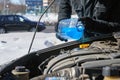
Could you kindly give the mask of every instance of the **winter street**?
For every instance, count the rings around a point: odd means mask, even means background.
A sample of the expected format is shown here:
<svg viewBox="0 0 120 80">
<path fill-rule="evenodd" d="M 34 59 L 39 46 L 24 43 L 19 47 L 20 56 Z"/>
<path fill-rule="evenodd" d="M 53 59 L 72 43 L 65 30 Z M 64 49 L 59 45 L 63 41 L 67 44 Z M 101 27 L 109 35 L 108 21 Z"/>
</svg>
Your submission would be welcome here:
<svg viewBox="0 0 120 80">
<path fill-rule="evenodd" d="M 29 47 L 32 40 L 33 34 L 35 33 L 31 32 L 11 32 L 4 34 L 0 34 L 0 65 L 5 64 L 5 63 L 20 57 L 28 53 Z M 62 43 L 64 42 L 59 41 L 55 36 L 54 26 L 46 26 L 46 29 L 40 32 L 37 32 L 34 42 L 32 47 L 31 52 L 34 51 L 39 50 L 45 48 L 47 48 L 49 46 L 51 46 L 46 44 L 46 43 L 50 42 L 54 44 L 55 45 Z M 48 22 L 48 20 L 50 24 L 51 23 L 57 21 L 57 15 L 51 14 L 47 17 L 45 15 L 42 19 L 42 22 Z M 40 16 L 30 15 L 23 15 L 28 18 L 29 18 L 29 19 L 34 21 L 38 21 L 38 20 Z M 50 18 L 52 17 L 54 16 L 54 18 Z"/>
<path fill-rule="evenodd" d="M 23 55 L 28 54 L 29 47 L 32 40 L 33 34 L 35 33 L 31 32 L 27 32 L 21 31 L 23 32 L 9 32 L 5 34 L 0 34 L 0 65 L 4 64 L 8 62 L 23 56 Z M 49 47 L 50 46 L 52 45 L 49 45 L 49 42 L 55 45 L 57 45 L 63 43 L 65 43 L 56 38 L 55 33 L 55 25 L 54 23 L 58 22 L 57 21 L 57 19 L 58 15 L 53 13 L 49 13 L 48 16 L 44 15 L 42 19 L 41 20 L 41 21 L 46 23 L 46 24 L 46 29 L 40 32 L 37 32 L 34 42 L 32 47 L 31 52 L 34 51 Z M 24 16 L 33 21 L 38 21 L 40 16 L 39 14 L 39 16 L 33 15 L 27 15 L 29 14 L 25 15 Z M 47 26 L 49 24 L 53 24 L 54 26 Z M 76 15 L 72 15 L 73 18 L 76 18 Z"/>
</svg>

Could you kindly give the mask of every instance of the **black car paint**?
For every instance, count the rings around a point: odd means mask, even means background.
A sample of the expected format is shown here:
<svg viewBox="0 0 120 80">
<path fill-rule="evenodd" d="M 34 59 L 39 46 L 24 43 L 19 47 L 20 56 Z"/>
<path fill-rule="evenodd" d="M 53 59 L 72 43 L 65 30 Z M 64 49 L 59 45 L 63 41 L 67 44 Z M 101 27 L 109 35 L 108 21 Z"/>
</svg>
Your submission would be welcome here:
<svg viewBox="0 0 120 80">
<path fill-rule="evenodd" d="M 0 15 L 0 28 L 3 28 L 7 31 L 5 32 L 10 31 L 16 31 L 27 30 L 28 31 L 32 28 L 36 28 L 37 22 L 33 21 L 30 20 L 23 16 L 19 15 Z M 41 22 L 39 22 L 38 29 L 37 31 L 40 31 L 45 29 L 45 24 Z"/>
</svg>

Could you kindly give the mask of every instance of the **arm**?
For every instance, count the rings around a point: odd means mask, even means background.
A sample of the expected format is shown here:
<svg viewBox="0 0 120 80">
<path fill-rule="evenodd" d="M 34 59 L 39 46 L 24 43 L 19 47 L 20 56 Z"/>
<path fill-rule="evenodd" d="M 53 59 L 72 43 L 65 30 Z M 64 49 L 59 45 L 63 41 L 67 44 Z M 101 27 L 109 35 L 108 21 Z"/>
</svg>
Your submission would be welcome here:
<svg viewBox="0 0 120 80">
<path fill-rule="evenodd" d="M 120 22 L 118 21 L 114 22 L 110 21 L 112 22 L 101 20 L 95 20 L 88 17 L 83 18 L 79 19 L 82 21 L 84 25 L 86 30 L 93 32 L 107 33 L 110 33 L 120 31 Z"/>
<path fill-rule="evenodd" d="M 99 32 L 108 33 L 110 33 L 120 31 L 120 23 L 118 22 L 110 22 L 102 20 L 94 20 L 94 26 L 97 27 Z M 96 29 L 95 27 L 94 29 Z"/>
<path fill-rule="evenodd" d="M 90 26 L 85 25 L 87 26 L 85 27 L 90 29 L 90 27 L 91 27 L 93 31 L 104 33 L 110 33 L 120 31 L 120 9 L 119 11 L 120 5 L 120 1 L 116 0 L 98 0 L 99 4 L 96 4 L 96 6 L 99 6 L 98 10 L 96 10 L 97 12 L 95 13 L 98 13 L 94 15 L 96 19 L 95 21 L 95 19 L 91 19 L 91 22 L 89 19 L 88 22 L 86 21 L 85 20 L 86 24 L 90 22 L 91 23 L 93 24 L 90 24 Z M 102 10 L 103 7 L 104 10 Z M 102 6 L 103 5 L 105 6 Z"/>
<path fill-rule="evenodd" d="M 61 19 L 66 19 L 71 17 L 72 9 L 70 3 L 70 1 L 68 0 L 60 0 L 60 3 L 58 17 L 58 21 L 63 20 Z"/>
<path fill-rule="evenodd" d="M 67 19 L 71 17 L 72 9 L 71 8 L 70 1 L 68 0 L 60 0 L 59 8 L 58 17 L 58 21 L 55 28 L 55 31 L 58 32 L 58 27 L 59 21 L 63 19 Z"/>
</svg>

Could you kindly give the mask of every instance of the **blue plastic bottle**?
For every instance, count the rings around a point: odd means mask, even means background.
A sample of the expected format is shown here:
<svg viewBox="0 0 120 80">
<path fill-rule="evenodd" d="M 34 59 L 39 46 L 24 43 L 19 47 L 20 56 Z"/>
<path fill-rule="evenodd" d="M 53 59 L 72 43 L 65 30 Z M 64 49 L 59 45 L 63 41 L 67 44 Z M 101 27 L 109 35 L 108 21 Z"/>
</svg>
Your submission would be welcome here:
<svg viewBox="0 0 120 80">
<path fill-rule="evenodd" d="M 79 21 L 78 23 L 78 19 L 74 18 L 69 19 L 61 20 L 58 26 L 59 31 L 59 35 L 65 39 L 73 39 L 78 40 L 82 38 L 84 33 L 84 27 L 82 23 Z"/>
</svg>

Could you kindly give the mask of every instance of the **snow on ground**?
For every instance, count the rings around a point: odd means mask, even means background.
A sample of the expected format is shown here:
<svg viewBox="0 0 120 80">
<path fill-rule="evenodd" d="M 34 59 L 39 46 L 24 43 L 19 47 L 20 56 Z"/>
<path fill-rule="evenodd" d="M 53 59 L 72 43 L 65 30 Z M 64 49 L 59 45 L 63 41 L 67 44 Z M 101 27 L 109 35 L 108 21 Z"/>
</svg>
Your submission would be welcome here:
<svg viewBox="0 0 120 80">
<path fill-rule="evenodd" d="M 0 65 L 15 59 L 20 57 L 28 53 L 28 50 L 32 39 L 33 33 L 31 32 L 12 32 L 14 33 L 0 34 Z M 48 48 L 46 47 L 51 46 L 49 43 L 49 42 L 55 45 L 63 43 L 64 42 L 59 41 L 55 36 L 55 33 L 48 33 L 38 32 L 36 35 L 31 51 L 31 52 L 34 51 L 39 50 L 44 48 Z"/>
<path fill-rule="evenodd" d="M 50 13 L 46 14 L 42 17 L 41 22 L 49 22 L 50 23 L 57 22 L 58 16 L 58 14 L 56 13 Z M 28 14 L 24 15 L 24 16 L 31 20 L 36 21 L 38 21 L 41 15 L 35 15 Z"/>
<path fill-rule="evenodd" d="M 46 14 L 42 17 L 41 22 L 49 22 L 50 23 L 57 22 L 58 18 L 58 14 L 56 13 L 48 13 Z M 24 16 L 31 20 L 36 21 L 38 21 L 40 17 L 40 15 L 36 15 L 38 16 L 34 15 L 27 14 L 25 15 Z M 74 18 L 78 18 L 78 16 L 77 15 L 73 15 L 70 17 Z"/>
<path fill-rule="evenodd" d="M 22 56 L 28 53 L 28 48 L 29 50 L 30 43 L 32 39 L 33 33 L 27 32 L 12 32 L 14 33 L 0 34 L 0 65 L 12 60 L 13 60 Z M 38 32 L 34 41 L 34 43 L 32 47 L 32 50 L 30 51 L 34 51 L 39 50 L 45 48 L 52 45 L 50 44 L 52 43 L 48 43 L 51 42 L 55 45 L 63 43 L 64 42 L 59 41 L 55 36 L 55 33 L 47 33 L 39 32 L 39 34 Z M 47 22 L 52 23 L 57 22 L 58 14 L 52 13 L 48 13 L 50 14 L 46 14 L 43 16 L 41 21 L 43 22 Z M 22 15 L 24 16 L 30 19 L 30 20 L 37 21 L 39 20 L 40 16 L 41 15 L 36 16 L 36 15 L 25 14 L 27 15 Z M 72 17 L 77 18 L 77 16 L 76 15 L 72 15 Z"/>
</svg>

